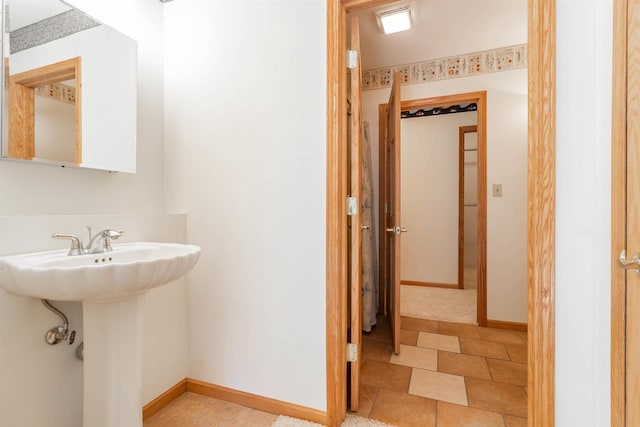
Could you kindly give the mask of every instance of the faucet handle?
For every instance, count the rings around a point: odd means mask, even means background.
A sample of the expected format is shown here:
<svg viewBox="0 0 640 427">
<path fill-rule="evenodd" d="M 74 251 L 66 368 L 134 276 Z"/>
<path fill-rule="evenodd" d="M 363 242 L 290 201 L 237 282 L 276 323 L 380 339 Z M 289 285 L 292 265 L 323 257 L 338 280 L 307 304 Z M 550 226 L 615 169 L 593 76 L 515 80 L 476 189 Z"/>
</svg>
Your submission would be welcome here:
<svg viewBox="0 0 640 427">
<path fill-rule="evenodd" d="M 61 234 L 55 233 L 51 237 L 55 239 L 60 239 L 71 240 L 71 245 L 70 249 L 68 253 L 69 256 L 85 254 L 85 250 L 83 246 L 82 241 L 77 236 L 65 234 Z"/>
</svg>

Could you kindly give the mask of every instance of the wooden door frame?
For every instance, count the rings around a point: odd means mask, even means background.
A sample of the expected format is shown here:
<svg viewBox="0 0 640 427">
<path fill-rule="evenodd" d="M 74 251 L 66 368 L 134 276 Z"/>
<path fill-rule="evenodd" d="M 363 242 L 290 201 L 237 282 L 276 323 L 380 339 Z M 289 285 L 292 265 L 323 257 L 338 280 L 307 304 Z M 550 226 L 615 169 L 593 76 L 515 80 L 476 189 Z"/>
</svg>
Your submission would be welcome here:
<svg viewBox="0 0 640 427">
<path fill-rule="evenodd" d="M 476 124 L 471 126 L 459 126 L 459 157 L 458 166 L 459 170 L 458 193 L 458 282 L 458 289 L 464 289 L 464 231 L 465 185 L 465 135 L 468 133 L 478 133 L 478 128 Z M 486 249 L 486 228 L 485 230 L 485 251 Z M 486 264 L 485 266 L 485 287 L 486 285 Z M 479 146 L 475 149 L 479 154 Z M 476 245 L 477 247 L 480 241 L 478 238 Z M 484 160 L 486 169 L 486 154 Z M 476 200 L 476 204 L 479 205 L 479 200 Z M 486 208 L 486 197 L 485 199 L 485 210 Z M 479 217 L 479 210 L 476 216 Z M 479 159 L 477 168 L 479 169 Z M 478 186 L 478 180 L 475 185 Z M 485 178 L 486 180 L 486 171 Z"/>
<path fill-rule="evenodd" d="M 555 88 L 556 0 L 528 0 L 528 191 L 527 250 L 528 318 L 528 426 L 553 426 L 555 417 L 555 369 L 555 153 L 556 92 Z M 346 195 L 346 158 L 346 12 L 386 4 L 389 0 L 327 0 L 327 108 L 326 243 L 326 313 L 327 423 L 331 426 L 338 426 L 346 414 L 346 366 L 347 278 L 346 259 L 347 237 Z"/>
<path fill-rule="evenodd" d="M 42 86 L 49 85 L 72 79 L 76 80 L 74 110 L 75 118 L 74 141 L 75 151 L 74 162 L 79 165 L 82 161 L 82 108 L 81 104 L 82 96 L 81 57 L 75 57 L 70 59 L 11 75 L 9 79 L 9 88 L 8 92 L 10 108 L 9 117 L 9 140 L 8 145 L 9 157 L 18 159 L 31 160 L 35 155 L 35 88 Z"/>
<path fill-rule="evenodd" d="M 528 0 L 528 135 L 527 254 L 528 316 L 528 426 L 553 426 L 555 421 L 555 267 L 556 139 L 556 0 Z"/>
<path fill-rule="evenodd" d="M 476 124 L 478 135 L 478 173 L 477 177 L 478 183 L 477 189 L 478 205 L 478 258 L 477 262 L 478 274 L 477 305 L 477 321 L 480 326 L 487 326 L 486 247 L 486 230 L 487 226 L 486 203 L 487 196 L 486 187 L 486 91 L 481 91 L 402 101 L 401 102 L 401 110 L 432 109 L 438 107 L 448 107 L 452 105 L 477 103 L 477 115 Z M 379 279 L 386 276 L 386 245 L 384 227 L 379 226 Z M 385 143 L 379 143 L 379 177 L 385 177 L 387 169 L 386 164 L 386 148 Z M 386 198 L 384 181 L 379 179 L 379 218 L 385 218 L 384 205 Z M 382 120 L 382 115 L 386 112 L 387 104 L 379 104 L 379 132 L 381 137 L 380 141 L 384 141 L 386 123 Z"/>
<path fill-rule="evenodd" d="M 347 211 L 347 126 L 347 115 L 346 30 L 346 9 L 339 0 L 327 0 L 327 118 L 327 136 L 326 213 L 327 217 L 326 234 L 326 315 L 327 425 L 338 426 L 346 415 L 347 399 L 346 385 L 347 365 L 346 347 L 347 337 L 347 308 L 348 276 L 347 259 L 348 254 Z"/>
<path fill-rule="evenodd" d="M 623 427 L 626 422 L 626 347 L 626 272 L 619 267 L 617 258 L 620 250 L 626 247 L 626 218 L 627 134 L 627 18 L 628 0 L 614 0 L 613 7 L 613 74 L 612 115 L 611 204 L 611 341 L 611 427 Z"/>
<path fill-rule="evenodd" d="M 349 248 L 350 264 L 350 291 L 349 295 L 350 313 L 350 342 L 358 347 L 362 346 L 362 280 L 362 235 L 364 231 L 362 224 L 362 144 L 363 139 L 361 66 L 359 28 L 359 17 L 353 17 L 351 21 L 351 43 L 350 50 L 357 52 L 356 66 L 350 70 L 350 94 L 351 92 L 349 123 L 350 127 L 349 138 L 349 166 L 350 196 L 356 198 L 358 205 L 356 213 L 350 216 L 350 244 Z M 350 411 L 358 411 L 360 396 L 359 390 L 360 370 L 362 362 L 360 358 L 350 364 Z"/>
</svg>

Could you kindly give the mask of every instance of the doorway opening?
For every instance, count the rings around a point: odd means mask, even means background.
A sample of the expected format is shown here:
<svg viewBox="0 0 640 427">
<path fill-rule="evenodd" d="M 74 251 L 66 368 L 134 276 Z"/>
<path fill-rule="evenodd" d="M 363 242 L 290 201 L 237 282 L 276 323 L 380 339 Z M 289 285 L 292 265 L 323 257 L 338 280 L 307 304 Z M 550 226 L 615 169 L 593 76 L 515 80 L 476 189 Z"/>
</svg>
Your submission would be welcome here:
<svg viewBox="0 0 640 427">
<path fill-rule="evenodd" d="M 458 143 L 459 147 L 458 153 L 459 163 L 459 180 L 458 214 L 459 222 L 458 245 L 458 289 L 468 288 L 477 289 L 477 249 L 478 245 L 477 232 L 478 205 L 477 192 L 477 177 L 479 168 L 478 155 L 478 138 L 477 125 L 459 127 Z"/>
<path fill-rule="evenodd" d="M 475 217 L 477 233 L 475 267 L 477 295 L 476 300 L 476 320 L 479 326 L 487 326 L 486 259 L 486 99 L 486 92 L 472 92 L 445 96 L 401 101 L 400 106 L 401 111 L 428 110 L 456 105 L 469 105 L 473 103 L 476 107 L 475 130 L 477 134 L 477 144 L 476 193 L 471 204 L 477 211 Z M 382 104 L 379 108 L 380 143 L 379 148 L 379 174 L 380 178 L 379 193 L 379 218 L 387 218 L 389 214 L 389 193 L 391 189 L 388 180 L 382 179 L 387 176 L 389 147 L 384 143 L 387 132 L 385 117 L 388 113 L 388 104 Z M 464 277 L 462 257 L 464 257 L 464 228 L 459 226 L 464 224 L 465 206 L 464 197 L 461 201 L 459 196 L 464 196 L 464 192 L 458 192 L 457 212 L 444 212 L 453 218 L 457 217 L 457 237 L 453 255 L 457 257 L 455 264 L 457 283 L 451 286 L 462 289 Z M 384 226 L 380 227 L 379 246 L 380 261 L 379 266 L 379 275 L 381 283 L 388 284 L 392 280 L 388 266 L 389 249 Z M 458 171 L 464 171 L 464 130 L 459 130 L 463 142 L 453 149 L 458 152 Z M 425 284 L 423 283 L 403 276 L 400 282 L 401 286 Z M 386 286 L 381 286 L 380 300 L 386 308 L 390 302 L 386 299 L 383 290 Z M 402 274 L 420 274 L 420 271 L 407 271 L 407 264 L 402 264 Z M 443 240 L 429 236 L 437 246 Z M 406 177 L 402 180 L 404 174 L 400 173 L 399 179 L 404 182 L 410 181 Z M 458 184 L 457 188 L 464 188 L 464 180 Z M 402 222 L 405 227 L 405 217 L 403 208 Z M 419 260 L 414 264 L 425 264 Z M 381 224 L 385 224 L 387 220 L 381 220 Z M 471 132 L 470 128 L 466 128 L 466 132 Z M 441 260 L 437 263 L 442 264 L 445 260 Z M 403 250 L 407 247 L 403 244 Z"/>
<path fill-rule="evenodd" d="M 528 418 L 530 425 L 554 425 L 554 342 L 555 238 L 555 29 L 555 0 L 530 0 L 527 7 L 528 25 L 528 182 L 527 261 L 529 345 L 528 358 Z M 347 202 L 346 75 L 346 12 L 390 3 L 385 0 L 327 0 L 327 253 L 327 422 L 333 426 L 339 425 L 346 415 L 346 370 L 347 302 L 347 219 L 346 214 Z"/>
</svg>

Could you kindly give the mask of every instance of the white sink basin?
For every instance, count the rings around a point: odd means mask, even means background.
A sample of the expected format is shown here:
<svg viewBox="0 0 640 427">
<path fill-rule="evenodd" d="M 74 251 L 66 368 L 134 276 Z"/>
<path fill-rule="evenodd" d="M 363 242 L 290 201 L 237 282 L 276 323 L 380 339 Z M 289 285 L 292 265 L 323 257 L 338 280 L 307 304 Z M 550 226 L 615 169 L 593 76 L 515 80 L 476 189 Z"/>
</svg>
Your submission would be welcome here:
<svg viewBox="0 0 640 427">
<path fill-rule="evenodd" d="M 113 251 L 99 254 L 68 256 L 68 250 L 61 250 L 0 257 L 0 286 L 15 295 L 62 301 L 82 301 L 83 312 L 84 354 L 83 427 L 110 427 L 115 426 L 142 427 L 141 375 L 142 369 L 141 353 L 143 330 L 142 301 L 147 290 L 174 281 L 194 267 L 199 257 L 200 247 L 192 245 L 140 242 L 113 245 Z"/>
<path fill-rule="evenodd" d="M 59 250 L 0 257 L 0 285 L 6 290 L 16 295 L 61 301 L 111 302 L 120 300 L 143 293 L 152 288 L 176 280 L 194 267 L 199 257 L 200 247 L 194 245 L 142 242 L 114 244 L 112 252 L 71 256 L 67 255 L 68 250 Z"/>
</svg>

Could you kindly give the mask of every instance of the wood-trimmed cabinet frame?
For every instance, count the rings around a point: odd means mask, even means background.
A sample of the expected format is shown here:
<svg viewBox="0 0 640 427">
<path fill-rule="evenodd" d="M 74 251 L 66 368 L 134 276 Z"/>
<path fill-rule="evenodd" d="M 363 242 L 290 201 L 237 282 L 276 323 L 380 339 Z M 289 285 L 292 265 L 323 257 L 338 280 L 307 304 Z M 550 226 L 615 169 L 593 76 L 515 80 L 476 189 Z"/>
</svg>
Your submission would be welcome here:
<svg viewBox="0 0 640 427">
<path fill-rule="evenodd" d="M 555 416 L 555 193 L 555 139 L 556 103 L 555 73 L 556 65 L 556 0 L 528 0 L 528 214 L 527 229 L 528 339 L 528 425 L 534 427 L 553 427 Z M 346 12 L 391 3 L 387 0 L 327 0 L 327 194 L 326 263 L 327 285 L 326 289 L 327 391 L 327 419 L 330 426 L 338 426 L 346 415 L 346 385 L 347 271 L 346 267 L 347 231 L 346 202 L 347 191 L 346 98 Z"/>
</svg>

